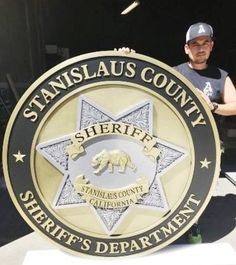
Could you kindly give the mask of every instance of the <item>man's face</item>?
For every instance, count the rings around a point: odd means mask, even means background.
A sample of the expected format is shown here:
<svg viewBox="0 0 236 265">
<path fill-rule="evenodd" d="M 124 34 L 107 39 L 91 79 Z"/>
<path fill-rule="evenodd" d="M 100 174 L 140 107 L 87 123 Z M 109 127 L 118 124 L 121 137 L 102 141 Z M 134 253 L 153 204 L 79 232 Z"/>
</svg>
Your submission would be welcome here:
<svg viewBox="0 0 236 265">
<path fill-rule="evenodd" d="M 200 36 L 202 37 L 198 37 L 188 42 L 190 43 L 186 44 L 185 45 L 185 52 L 189 57 L 190 61 L 196 64 L 201 64 L 206 63 L 209 57 L 213 47 L 214 43 L 210 37 L 206 36 Z"/>
</svg>

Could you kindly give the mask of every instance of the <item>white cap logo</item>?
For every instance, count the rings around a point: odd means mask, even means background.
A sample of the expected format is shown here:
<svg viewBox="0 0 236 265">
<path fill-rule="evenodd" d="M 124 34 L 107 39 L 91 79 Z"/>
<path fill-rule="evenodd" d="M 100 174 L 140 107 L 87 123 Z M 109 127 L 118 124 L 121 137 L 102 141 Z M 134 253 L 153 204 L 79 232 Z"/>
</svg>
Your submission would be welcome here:
<svg viewBox="0 0 236 265">
<path fill-rule="evenodd" d="M 204 29 L 203 25 L 199 25 L 199 28 L 198 33 L 205 33 L 205 29 Z"/>
</svg>

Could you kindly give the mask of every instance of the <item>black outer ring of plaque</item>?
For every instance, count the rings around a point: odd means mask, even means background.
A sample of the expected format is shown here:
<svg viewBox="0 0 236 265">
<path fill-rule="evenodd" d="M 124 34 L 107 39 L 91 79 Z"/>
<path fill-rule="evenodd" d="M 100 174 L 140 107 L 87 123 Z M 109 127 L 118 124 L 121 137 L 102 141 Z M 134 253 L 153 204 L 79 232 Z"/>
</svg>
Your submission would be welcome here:
<svg viewBox="0 0 236 265">
<path fill-rule="evenodd" d="M 25 93 L 17 105 L 11 117 L 5 134 L 3 150 L 3 161 L 4 173 L 8 189 L 13 201 L 20 213 L 31 227 L 35 230 L 39 230 L 49 238 L 60 245 L 65 249 L 77 254 L 97 256 L 102 256 L 115 257 L 129 255 L 137 255 L 149 253 L 168 245 L 182 235 L 199 217 L 209 202 L 213 188 L 220 171 L 220 153 L 218 133 L 212 116 L 194 91 L 193 86 L 183 77 L 170 67 L 160 62 L 149 57 L 138 54 L 133 54 L 125 55 L 120 52 L 106 51 L 108 52 L 98 52 L 75 57 L 58 65 L 47 72 L 37 80 Z M 111 60 L 118 60 L 126 62 L 132 62 L 138 65 L 135 77 L 131 80 L 127 77 L 114 76 L 109 78 L 103 77 L 96 79 L 96 83 L 101 82 L 119 81 L 135 83 L 141 85 L 158 93 L 169 101 L 172 106 L 178 110 L 180 115 L 184 118 L 184 112 L 172 98 L 167 99 L 162 89 L 158 89 L 152 84 L 145 83 L 140 77 L 139 69 L 146 67 L 151 67 L 157 72 L 163 73 L 174 80 L 185 89 L 198 105 L 199 108 L 204 115 L 207 125 L 193 129 L 188 121 L 186 123 L 191 134 L 194 147 L 195 161 L 195 165 L 192 182 L 186 195 L 181 204 L 165 221 L 165 223 L 169 222 L 179 211 L 191 194 L 196 194 L 201 198 L 201 202 L 194 217 L 189 220 L 181 229 L 173 233 L 170 238 L 163 239 L 161 243 L 157 243 L 152 245 L 139 250 L 127 253 L 95 253 L 95 241 L 101 241 L 107 243 L 115 242 L 119 244 L 119 242 L 135 240 L 155 232 L 163 223 L 149 230 L 131 237 L 99 238 L 79 233 L 57 220 L 42 202 L 35 189 L 33 183 L 31 176 L 30 154 L 34 135 L 40 122 L 53 105 L 53 103 L 47 107 L 47 111 L 42 111 L 38 121 L 34 123 L 30 123 L 23 117 L 22 112 L 28 103 L 49 80 L 74 67 L 86 64 L 92 69 L 96 69 L 100 61 L 107 63 Z M 38 225 L 27 211 L 19 198 L 19 194 L 26 192 L 28 189 L 34 192 L 35 198 L 44 212 L 56 223 L 66 230 L 77 236 L 91 240 L 93 242 L 89 251 L 78 250 L 79 246 L 75 243 L 72 247 L 68 247 L 65 242 L 60 242 L 54 237 L 47 233 Z M 24 164 L 16 164 L 13 156 L 19 149 L 26 155 Z M 212 163 L 208 170 L 202 170 L 201 165 L 198 161 L 203 160 L 206 156 Z M 95 81 L 92 79 L 75 86 L 74 88 L 70 88 L 70 92 L 86 85 L 92 84 Z M 69 91 L 65 91 L 53 102 L 55 103 L 66 95 Z"/>
</svg>

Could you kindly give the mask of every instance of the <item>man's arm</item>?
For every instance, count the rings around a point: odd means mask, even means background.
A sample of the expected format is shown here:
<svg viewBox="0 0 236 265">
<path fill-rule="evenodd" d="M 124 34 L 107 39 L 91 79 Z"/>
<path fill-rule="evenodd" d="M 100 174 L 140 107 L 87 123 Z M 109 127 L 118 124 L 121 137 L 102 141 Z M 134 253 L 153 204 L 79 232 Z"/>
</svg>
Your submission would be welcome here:
<svg viewBox="0 0 236 265">
<path fill-rule="evenodd" d="M 223 89 L 222 99 L 224 103 L 225 104 L 218 104 L 218 108 L 215 111 L 215 113 L 221 115 L 225 116 L 236 115 L 236 90 L 230 78 L 228 77 L 227 77 L 225 82 L 224 91 Z"/>
<path fill-rule="evenodd" d="M 229 116 L 236 115 L 236 90 L 230 78 L 228 77 L 227 76 L 225 83 L 224 91 L 222 95 L 222 99 L 223 103 L 221 104 L 216 104 L 218 105 L 217 108 L 215 108 L 213 102 L 211 102 L 210 98 L 206 95 L 200 90 L 198 90 L 200 94 L 204 99 L 207 103 L 211 111 L 215 110 L 214 111 L 214 113 L 224 116 Z"/>
</svg>

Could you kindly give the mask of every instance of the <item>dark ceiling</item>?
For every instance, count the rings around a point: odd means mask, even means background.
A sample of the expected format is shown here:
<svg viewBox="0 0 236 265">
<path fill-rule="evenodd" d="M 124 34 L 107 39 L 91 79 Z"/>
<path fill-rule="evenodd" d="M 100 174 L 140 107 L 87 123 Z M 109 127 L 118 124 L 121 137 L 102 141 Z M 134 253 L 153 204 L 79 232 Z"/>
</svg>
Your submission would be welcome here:
<svg viewBox="0 0 236 265">
<path fill-rule="evenodd" d="M 57 48 L 66 48 L 69 52 L 69 57 L 100 50 L 111 50 L 118 47 L 127 46 L 133 48 L 138 52 L 155 58 L 172 66 L 181 63 L 186 59 L 183 49 L 186 31 L 191 24 L 200 21 L 207 22 L 213 26 L 216 38 L 214 50 L 211 59 L 217 65 L 228 71 L 232 79 L 236 85 L 236 25 L 235 21 L 236 7 L 236 0 L 140 0 L 141 4 L 129 14 L 124 16 L 119 13 L 134 0 L 0 0 L 0 100 L 0 142 L 1 140 L 1 128 L 3 130 L 15 103 L 13 95 L 10 88 L 15 87 L 15 91 L 20 95 L 46 70 L 64 59 L 59 53 L 50 54 L 45 51 L 49 44 Z M 6 81 L 6 76 L 10 77 L 12 82 Z"/>
<path fill-rule="evenodd" d="M 210 23 L 214 28 L 216 39 L 215 51 L 213 55 L 214 60 L 223 66 L 227 65 L 229 53 L 236 49 L 236 24 L 234 21 L 234 16 L 236 8 L 236 0 L 217 0 L 213 1 L 205 0 L 141 0 L 139 6 L 127 15 L 120 15 L 121 11 L 130 4 L 134 0 L 65 0 L 44 0 L 43 3 L 45 12 L 44 17 L 46 28 L 44 28 L 45 38 L 48 43 L 55 43 L 60 46 L 69 47 L 72 56 L 89 51 L 111 49 L 115 47 L 128 46 L 141 53 L 152 56 L 171 65 L 178 63 L 184 59 L 183 46 L 185 38 L 185 33 L 189 25 L 195 22 L 202 21 Z"/>
<path fill-rule="evenodd" d="M 31 82 L 53 65 L 59 62 L 63 57 L 52 61 L 45 52 L 46 45 L 53 45 L 59 48 L 67 48 L 70 57 L 89 52 L 103 50 L 110 50 L 116 47 L 128 46 L 143 54 L 156 58 L 170 65 L 180 64 L 186 58 L 183 49 L 186 31 L 192 23 L 201 21 L 210 23 L 214 28 L 216 39 L 215 47 L 212 57 L 212 61 L 228 71 L 236 77 L 236 24 L 234 20 L 236 5 L 236 0 L 140 0 L 140 5 L 127 15 L 120 15 L 121 11 L 129 5 L 134 0 L 10 0 L 6 1 L 0 0 L 0 24 L 1 28 L 0 35 L 0 82 L 5 79 L 6 73 L 10 73 L 15 82 Z"/>
</svg>

